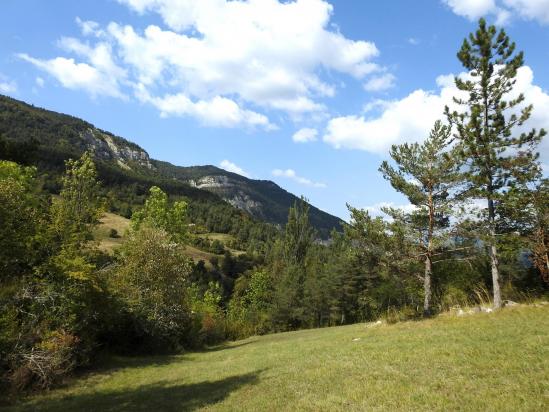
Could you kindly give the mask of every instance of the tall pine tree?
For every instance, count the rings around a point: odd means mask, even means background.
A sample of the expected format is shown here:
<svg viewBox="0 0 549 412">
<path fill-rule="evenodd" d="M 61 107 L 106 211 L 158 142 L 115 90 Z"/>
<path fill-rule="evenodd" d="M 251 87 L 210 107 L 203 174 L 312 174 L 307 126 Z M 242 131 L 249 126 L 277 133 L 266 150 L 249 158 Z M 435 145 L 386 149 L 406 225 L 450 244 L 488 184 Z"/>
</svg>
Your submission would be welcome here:
<svg viewBox="0 0 549 412">
<path fill-rule="evenodd" d="M 397 210 L 387 209 L 388 213 L 395 219 L 402 221 L 412 232 L 419 250 L 418 257 L 423 258 L 425 267 L 423 276 L 424 290 L 424 314 L 428 316 L 431 310 L 431 286 L 433 258 L 437 249 L 442 247 L 447 239 L 443 230 L 448 226 L 448 217 L 453 202 L 451 194 L 458 182 L 457 171 L 459 166 L 447 152 L 451 138 L 450 128 L 437 121 L 434 125 L 427 140 L 421 145 L 417 143 L 411 144 L 393 145 L 390 152 L 391 157 L 397 163 L 397 170 L 385 160 L 380 167 L 380 171 L 396 190 L 405 195 L 411 204 L 415 206 L 415 211 L 407 213 Z"/>
<path fill-rule="evenodd" d="M 277 278 L 275 290 L 274 309 L 273 318 L 279 329 L 295 329 L 303 326 L 307 316 L 304 305 L 304 286 L 307 267 L 307 260 L 313 246 L 315 238 L 315 232 L 309 221 L 309 208 L 306 199 L 302 197 L 299 201 L 296 201 L 289 211 L 288 219 L 282 239 L 274 245 L 273 260 L 271 267 Z"/>
<path fill-rule="evenodd" d="M 517 71 L 523 64 L 523 52 L 515 52 L 515 45 L 506 34 L 504 30 L 497 31 L 495 26 L 487 26 L 485 20 L 481 18 L 477 31 L 464 40 L 457 57 L 470 74 L 465 78 L 455 77 L 455 83 L 458 89 L 468 94 L 468 100 L 454 98 L 454 102 L 464 110 L 450 112 L 447 106 L 446 113 L 449 121 L 456 126 L 457 150 L 464 163 L 464 180 L 467 186 L 465 192 L 468 198 L 483 198 L 488 202 L 484 220 L 487 234 L 484 240 L 489 250 L 493 288 L 494 307 L 499 309 L 502 305 L 497 243 L 497 207 L 506 189 L 512 182 L 530 174 L 527 169 L 534 166 L 537 155 L 534 150 L 545 132 L 533 130 L 527 133 L 516 133 L 516 127 L 521 126 L 530 117 L 532 110 L 531 105 L 519 109 L 525 97 L 521 94 L 514 98 L 510 96 L 516 81 Z"/>
</svg>

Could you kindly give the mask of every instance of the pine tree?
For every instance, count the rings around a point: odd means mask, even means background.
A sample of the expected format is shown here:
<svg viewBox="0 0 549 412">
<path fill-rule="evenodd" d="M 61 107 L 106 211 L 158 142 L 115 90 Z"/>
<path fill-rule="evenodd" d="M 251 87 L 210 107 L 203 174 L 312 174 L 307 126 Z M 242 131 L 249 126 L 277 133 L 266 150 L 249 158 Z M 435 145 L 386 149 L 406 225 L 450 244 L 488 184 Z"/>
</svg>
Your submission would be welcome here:
<svg viewBox="0 0 549 412">
<path fill-rule="evenodd" d="M 437 120 L 427 140 L 421 145 L 417 143 L 392 146 L 390 154 L 397 165 L 397 170 L 385 160 L 380 167 L 380 171 L 396 190 L 404 194 L 416 210 L 410 213 L 388 208 L 388 212 L 393 218 L 402 222 L 414 236 L 419 247 L 419 257 L 423 257 L 425 266 L 423 278 L 424 288 L 424 313 L 427 317 L 430 313 L 432 268 L 434 254 L 444 243 L 447 239 L 443 231 L 448 225 L 448 216 L 450 212 L 453 200 L 451 194 L 458 182 L 457 171 L 459 166 L 447 152 L 451 138 L 451 132 L 449 127 Z"/>
<path fill-rule="evenodd" d="M 522 93 L 513 99 L 509 96 L 516 82 L 517 71 L 523 64 L 523 52 L 515 52 L 515 43 L 511 42 L 504 30 L 497 31 L 495 26 L 487 26 L 485 20 L 481 18 L 477 31 L 464 40 L 457 57 L 468 71 L 467 78 L 455 77 L 455 83 L 458 89 L 468 94 L 468 100 L 454 98 L 454 102 L 464 110 L 451 112 L 447 106 L 446 113 L 449 120 L 456 128 L 457 149 L 466 169 L 463 176 L 467 186 L 465 193 L 468 198 L 483 198 L 487 200 L 487 212 L 484 221 L 488 235 L 483 239 L 489 250 L 493 288 L 494 308 L 502 307 L 497 242 L 497 207 L 506 188 L 515 180 L 520 180 L 524 175 L 516 171 L 521 169 L 528 175 L 528 168 L 533 167 L 536 156 L 534 150 L 545 132 L 533 130 L 527 133 L 516 134 L 515 128 L 522 125 L 531 116 L 532 106 L 526 106 L 516 113 L 524 99 Z"/>
<path fill-rule="evenodd" d="M 296 201 L 294 206 L 290 208 L 284 234 L 281 241 L 274 245 L 275 250 L 272 265 L 272 270 L 278 277 L 276 285 L 274 308 L 274 320 L 283 329 L 293 329 L 303 326 L 305 319 L 305 311 L 303 303 L 304 295 L 304 286 L 306 271 L 306 261 L 314 242 L 315 236 L 314 229 L 310 226 L 308 215 L 309 207 L 303 196 L 300 201 Z"/>
<path fill-rule="evenodd" d="M 302 196 L 300 200 L 295 202 L 293 207 L 289 209 L 288 221 L 285 228 L 284 243 L 284 257 L 288 263 L 302 266 L 315 237 L 314 230 L 309 222 L 309 206 L 305 198 Z"/>
<path fill-rule="evenodd" d="M 406 293 L 402 281 L 410 275 L 408 269 L 409 263 L 405 258 L 408 254 L 407 245 L 402 234 L 401 225 L 396 222 L 389 223 L 381 217 L 372 217 L 367 210 L 357 209 L 347 205 L 350 213 L 350 222 L 345 228 L 345 235 L 352 246 L 352 251 L 345 268 L 347 272 L 342 284 L 347 302 L 351 303 L 353 315 L 349 321 L 363 321 L 377 318 L 390 306 L 398 306 L 402 303 L 396 295 L 402 295 Z"/>
<path fill-rule="evenodd" d="M 529 181 L 514 185 L 506 194 L 505 201 L 499 212 L 503 221 L 500 225 L 509 233 L 520 236 L 520 247 L 530 250 L 530 260 L 539 273 L 542 280 L 549 284 L 549 178 L 544 178 L 540 167 L 536 172 L 534 177 Z"/>
</svg>

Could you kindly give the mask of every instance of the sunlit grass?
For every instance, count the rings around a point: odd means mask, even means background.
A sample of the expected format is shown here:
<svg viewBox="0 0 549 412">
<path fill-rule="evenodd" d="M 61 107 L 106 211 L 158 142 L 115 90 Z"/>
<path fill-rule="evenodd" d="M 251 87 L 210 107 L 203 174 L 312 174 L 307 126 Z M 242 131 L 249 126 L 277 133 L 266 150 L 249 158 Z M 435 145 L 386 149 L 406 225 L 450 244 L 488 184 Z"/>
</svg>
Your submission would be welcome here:
<svg viewBox="0 0 549 412">
<path fill-rule="evenodd" d="M 10 410 L 17 411 L 171 411 L 197 409 L 208 410 L 270 410 L 327 410 L 417 410 L 540 411 L 549 410 L 549 305 L 537 307 L 516 307 L 489 314 L 481 313 L 464 317 L 447 316 L 425 321 L 385 325 L 362 324 L 254 337 L 202 352 L 190 353 L 172 357 L 116 358 L 110 360 L 107 368 L 75 380 L 66 387 L 27 400 Z"/>
<path fill-rule="evenodd" d="M 116 248 L 122 245 L 125 240 L 125 236 L 130 224 L 129 219 L 123 217 L 112 213 L 105 213 L 100 220 L 100 223 L 95 230 L 93 234 L 95 240 L 99 242 L 99 248 L 104 251 L 111 252 Z M 109 236 L 111 229 L 115 229 L 117 231 L 118 237 L 114 238 Z"/>
<path fill-rule="evenodd" d="M 130 220 L 121 216 L 111 213 L 104 213 L 98 225 L 94 231 L 94 240 L 98 242 L 99 249 L 108 253 L 112 253 L 115 249 L 119 247 L 124 243 L 130 224 Z M 224 255 L 218 255 L 187 245 L 184 252 L 196 262 L 203 260 L 209 269 L 211 269 L 210 259 L 216 255 L 219 259 Z M 225 243 L 225 245 L 234 240 L 234 236 L 228 234 L 216 233 L 207 233 L 194 236 L 205 238 L 211 240 L 219 240 Z M 233 255 L 239 255 L 245 252 L 229 248 Z M 110 237 L 110 233 L 111 229 L 115 229 L 118 233 L 118 237 Z"/>
</svg>

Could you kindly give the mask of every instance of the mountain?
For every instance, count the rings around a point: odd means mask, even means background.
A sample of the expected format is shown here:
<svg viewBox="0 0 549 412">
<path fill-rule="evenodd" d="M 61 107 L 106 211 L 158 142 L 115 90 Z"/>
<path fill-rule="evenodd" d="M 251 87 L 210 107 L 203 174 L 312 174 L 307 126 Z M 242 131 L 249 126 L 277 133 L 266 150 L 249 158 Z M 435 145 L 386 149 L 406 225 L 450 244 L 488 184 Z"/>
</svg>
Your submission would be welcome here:
<svg viewBox="0 0 549 412">
<path fill-rule="evenodd" d="M 195 200 L 215 202 L 220 199 L 262 221 L 282 226 L 287 222 L 288 209 L 299 199 L 271 181 L 250 179 L 210 165 L 185 167 L 158 160 L 152 159 L 144 149 L 132 142 L 95 127 L 91 124 L 75 117 L 35 107 L 12 98 L 0 95 L 0 136 L 9 144 L 28 146 L 29 150 L 21 160 L 28 163 L 35 164 L 44 170 L 62 170 L 64 159 L 79 156 L 86 150 L 91 150 L 98 162 L 99 169 L 104 171 L 102 178 L 104 184 L 120 188 L 124 184 L 139 182 L 145 185 L 158 184 L 169 192 Z M 341 230 L 343 221 L 311 205 L 309 215 L 311 223 L 323 238 L 327 238 L 332 229 Z"/>
<path fill-rule="evenodd" d="M 202 166 L 180 167 L 166 162 L 152 161 L 155 167 L 161 175 L 182 181 L 194 187 L 216 194 L 235 207 L 246 211 L 255 217 L 267 222 L 283 225 L 287 220 L 289 209 L 298 198 L 280 187 L 272 181 L 251 179 L 210 165 Z M 310 205 L 309 218 L 313 226 L 322 233 L 327 234 L 334 228 L 341 229 L 342 220 Z"/>
</svg>

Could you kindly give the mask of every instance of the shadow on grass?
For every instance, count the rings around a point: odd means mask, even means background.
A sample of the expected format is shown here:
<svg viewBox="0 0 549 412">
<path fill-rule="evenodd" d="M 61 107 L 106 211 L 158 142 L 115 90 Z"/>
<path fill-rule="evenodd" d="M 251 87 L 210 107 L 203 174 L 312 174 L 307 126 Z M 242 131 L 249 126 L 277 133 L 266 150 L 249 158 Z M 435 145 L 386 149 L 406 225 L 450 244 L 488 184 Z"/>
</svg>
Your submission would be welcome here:
<svg viewBox="0 0 549 412">
<path fill-rule="evenodd" d="M 227 343 L 209 347 L 200 351 L 201 352 L 214 352 L 224 350 L 233 349 L 248 345 L 257 342 L 257 338 L 256 340 L 252 340 L 237 344 L 227 344 Z"/>
<path fill-rule="evenodd" d="M 80 368 L 62 382 L 55 386 L 58 388 L 69 386 L 77 380 L 91 375 L 100 374 L 110 374 L 125 369 L 132 368 L 136 368 L 148 366 L 164 366 L 174 362 L 181 361 L 185 354 L 169 355 L 130 355 L 128 356 L 106 353 L 98 355 L 93 364 L 87 367 Z"/>
<path fill-rule="evenodd" d="M 259 380 L 259 374 L 263 371 L 259 370 L 251 373 L 229 377 L 216 381 L 208 381 L 191 384 L 172 385 L 173 383 L 161 382 L 122 392 L 100 392 L 77 395 L 71 395 L 58 399 L 44 399 L 40 402 L 32 406 L 29 410 L 42 411 L 91 411 L 95 412 L 104 411 L 133 411 L 187 411 L 214 404 L 223 400 L 232 392 L 243 386 L 256 384 Z"/>
</svg>

